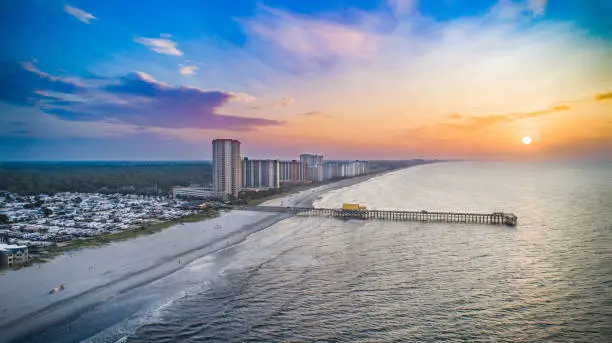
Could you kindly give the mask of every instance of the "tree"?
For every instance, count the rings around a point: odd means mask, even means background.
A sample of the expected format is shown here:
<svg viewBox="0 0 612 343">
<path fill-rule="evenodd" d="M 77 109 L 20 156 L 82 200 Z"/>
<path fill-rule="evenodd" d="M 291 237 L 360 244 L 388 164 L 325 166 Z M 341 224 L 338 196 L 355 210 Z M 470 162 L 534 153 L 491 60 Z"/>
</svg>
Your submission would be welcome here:
<svg viewBox="0 0 612 343">
<path fill-rule="evenodd" d="M 7 224 L 9 223 L 9 219 L 7 215 L 5 214 L 0 214 L 0 224 Z"/>
</svg>

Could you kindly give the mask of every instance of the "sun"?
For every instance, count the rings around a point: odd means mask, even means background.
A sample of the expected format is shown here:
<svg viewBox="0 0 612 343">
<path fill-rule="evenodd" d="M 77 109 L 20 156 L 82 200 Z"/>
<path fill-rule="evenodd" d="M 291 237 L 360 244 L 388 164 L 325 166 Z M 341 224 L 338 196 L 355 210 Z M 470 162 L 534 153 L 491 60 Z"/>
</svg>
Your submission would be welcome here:
<svg viewBox="0 0 612 343">
<path fill-rule="evenodd" d="M 526 136 L 522 138 L 522 143 L 526 145 L 532 144 L 531 143 L 532 141 L 531 137 L 527 136 Z"/>
</svg>

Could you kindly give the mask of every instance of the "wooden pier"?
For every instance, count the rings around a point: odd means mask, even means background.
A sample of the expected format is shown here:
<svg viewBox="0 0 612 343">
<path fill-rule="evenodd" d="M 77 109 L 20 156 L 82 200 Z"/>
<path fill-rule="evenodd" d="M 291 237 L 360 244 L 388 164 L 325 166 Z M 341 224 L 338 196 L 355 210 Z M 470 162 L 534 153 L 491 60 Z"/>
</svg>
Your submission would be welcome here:
<svg viewBox="0 0 612 343">
<path fill-rule="evenodd" d="M 443 222 L 454 223 L 463 223 L 486 224 L 502 225 L 513 226 L 517 226 L 517 218 L 514 214 L 510 213 L 497 212 L 488 214 L 470 213 L 437 212 L 419 211 L 385 210 L 350 210 L 300 207 L 258 206 L 232 206 L 233 209 L 238 210 L 264 212 L 289 213 L 298 216 L 314 216 L 347 219 L 381 220 L 400 221 Z"/>
</svg>

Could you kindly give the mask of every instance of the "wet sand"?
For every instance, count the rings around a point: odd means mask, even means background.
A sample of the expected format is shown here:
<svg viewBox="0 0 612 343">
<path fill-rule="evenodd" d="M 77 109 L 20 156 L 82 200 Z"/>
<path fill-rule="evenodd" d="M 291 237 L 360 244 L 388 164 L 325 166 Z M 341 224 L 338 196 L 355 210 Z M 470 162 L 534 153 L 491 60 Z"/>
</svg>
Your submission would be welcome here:
<svg viewBox="0 0 612 343">
<path fill-rule="evenodd" d="M 0 342 L 12 341 L 39 331 L 78 315 L 84 311 L 119 294 L 159 279 L 182 268 L 192 261 L 242 241 L 251 234 L 264 229 L 279 221 L 286 219 L 289 215 L 235 211 L 224 212 L 217 218 L 191 223 L 179 224 L 155 234 L 113 243 L 99 248 L 91 248 L 70 252 L 60 256 L 47 263 L 6 273 L 0 276 Z M 324 193 L 364 181 L 379 175 L 369 175 L 340 181 L 291 194 L 265 202 L 261 205 L 275 205 L 309 207 Z M 49 290 L 58 287 L 64 283 L 66 290 L 50 295 Z"/>
</svg>

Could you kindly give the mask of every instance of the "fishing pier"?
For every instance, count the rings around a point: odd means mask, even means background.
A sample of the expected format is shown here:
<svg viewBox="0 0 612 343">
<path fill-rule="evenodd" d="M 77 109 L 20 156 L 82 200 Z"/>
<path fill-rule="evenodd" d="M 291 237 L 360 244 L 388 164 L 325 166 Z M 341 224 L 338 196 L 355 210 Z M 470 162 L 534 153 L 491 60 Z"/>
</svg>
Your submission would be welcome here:
<svg viewBox="0 0 612 343">
<path fill-rule="evenodd" d="M 354 210 L 299 207 L 261 206 L 233 206 L 232 209 L 237 210 L 264 212 L 287 213 L 298 216 L 310 216 L 346 219 L 380 220 L 399 221 L 437 222 L 456 223 L 488 224 L 513 226 L 517 226 L 517 218 L 513 213 L 496 212 L 488 214 L 476 213 L 415 211 L 393 210 L 370 210 L 366 209 Z"/>
</svg>

